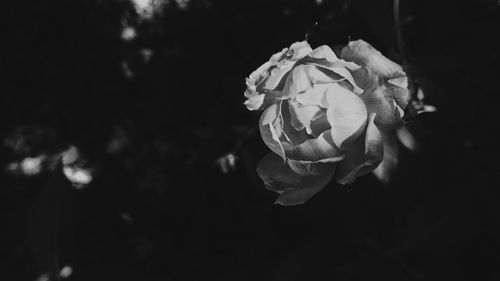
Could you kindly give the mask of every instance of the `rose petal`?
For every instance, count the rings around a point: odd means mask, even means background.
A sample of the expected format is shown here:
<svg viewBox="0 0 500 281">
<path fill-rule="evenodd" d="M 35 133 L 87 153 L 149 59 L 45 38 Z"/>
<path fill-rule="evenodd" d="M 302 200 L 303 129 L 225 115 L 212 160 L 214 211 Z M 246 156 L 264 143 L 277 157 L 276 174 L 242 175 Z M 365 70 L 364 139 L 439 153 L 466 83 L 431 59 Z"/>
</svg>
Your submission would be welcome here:
<svg viewBox="0 0 500 281">
<path fill-rule="evenodd" d="M 324 59 L 325 59 L 330 62 L 334 62 L 338 60 L 337 56 L 335 54 L 330 47 L 326 45 L 322 45 L 313 50 L 309 55 L 310 56 L 315 58 Z"/>
<path fill-rule="evenodd" d="M 278 193 L 283 193 L 284 191 L 296 188 L 300 184 L 302 177 L 291 170 L 287 163 L 283 161 L 277 155 L 272 153 L 268 153 L 259 163 L 257 167 L 257 172 L 259 176 L 263 181 L 266 188 Z"/>
<path fill-rule="evenodd" d="M 363 98 L 367 105 L 369 112 L 375 112 L 377 115 L 376 124 L 382 129 L 387 129 L 397 127 L 402 124 L 400 109 L 404 111 L 410 98 L 409 93 L 407 88 L 408 84 L 407 78 L 401 66 L 388 59 L 369 44 L 361 40 L 357 40 L 349 43 L 342 51 L 341 57 L 346 60 L 352 61 L 363 66 L 359 69 L 352 72 L 354 79 L 359 86 L 364 89 Z"/>
<path fill-rule="evenodd" d="M 346 79 L 345 78 L 336 73 L 330 71 L 325 71 L 325 69 L 317 67 L 317 65 L 313 64 L 298 64 L 292 69 L 285 82 L 284 95 L 289 98 L 293 98 L 316 85 L 320 84 L 331 83 L 339 81 Z"/>
<path fill-rule="evenodd" d="M 275 63 L 281 60 L 282 60 L 284 54 L 287 52 L 288 48 L 283 48 L 281 51 L 274 54 L 270 57 L 269 61 L 273 63 Z"/>
<path fill-rule="evenodd" d="M 401 66 L 390 60 L 384 56 L 372 46 L 366 42 L 362 40 L 357 40 L 355 41 L 350 41 L 343 49 L 341 53 L 341 58 L 347 61 L 350 61 L 362 66 L 371 68 L 377 76 L 388 79 L 395 77 L 400 77 L 405 75 L 403 70 Z"/>
<path fill-rule="evenodd" d="M 259 123 L 259 127 L 261 136 L 264 142 L 271 150 L 277 154 L 282 157 L 283 161 L 286 161 L 285 153 L 280 141 L 281 129 L 280 130 L 282 120 L 279 117 L 280 104 L 273 104 L 266 109 L 262 114 Z M 276 128 L 280 129 L 278 132 Z"/>
<path fill-rule="evenodd" d="M 331 169 L 332 165 L 331 163 L 301 163 L 300 161 L 290 160 L 292 159 L 287 159 L 287 163 L 290 168 L 296 173 L 300 175 L 306 176 L 310 176 L 319 175 L 329 171 Z"/>
<path fill-rule="evenodd" d="M 328 83 L 332 83 L 340 81 L 345 80 L 345 77 L 342 76 L 337 73 L 331 71 L 325 70 L 325 68 L 317 66 L 318 65 L 309 64 L 305 64 L 304 67 L 308 69 L 308 77 L 312 84 L 315 85 Z"/>
<path fill-rule="evenodd" d="M 355 142 L 351 144 L 347 150 L 345 159 L 337 164 L 336 177 L 338 182 L 342 184 L 348 184 L 353 182 L 356 178 L 356 177 L 364 175 L 374 170 L 379 165 L 383 158 L 383 144 L 381 132 L 379 131 L 374 122 L 375 114 L 371 114 L 369 120 L 364 138 L 360 137 Z"/>
<path fill-rule="evenodd" d="M 355 80 L 350 71 L 346 68 L 344 64 L 339 61 L 331 65 L 328 69 L 329 69 L 345 78 L 350 83 L 353 88 L 352 91 L 357 94 L 360 94 L 364 91 L 360 88 L 359 88 L 355 81 Z"/>
<path fill-rule="evenodd" d="M 304 106 L 320 106 L 327 109 L 328 105 L 324 96 L 330 86 L 330 84 L 314 84 L 313 87 L 307 90 L 303 93 L 296 96 L 296 101 L 303 105 Z"/>
<path fill-rule="evenodd" d="M 375 122 L 380 129 L 385 130 L 393 128 L 397 128 L 403 125 L 403 120 L 399 110 L 396 102 L 393 97 L 394 93 L 400 90 L 401 88 L 394 86 L 390 84 L 384 84 L 379 86 L 372 90 L 365 91 L 365 92 L 361 97 L 365 103 L 369 113 L 376 113 L 377 117 L 376 116 Z"/>
<path fill-rule="evenodd" d="M 290 74 L 289 74 L 285 83 L 284 93 L 284 97 L 290 98 L 294 97 L 308 89 L 310 89 L 313 85 L 309 78 L 308 72 L 311 66 L 305 65 L 300 65 L 295 67 L 294 67 Z"/>
<path fill-rule="evenodd" d="M 267 71 L 273 64 L 272 62 L 268 61 L 263 64 L 258 68 L 250 74 L 246 81 L 247 85 L 256 85 L 259 79 L 261 79 L 263 75 L 265 75 Z"/>
<path fill-rule="evenodd" d="M 322 110 L 318 117 L 318 118 L 312 120 L 310 127 L 311 127 L 311 134 L 315 137 L 317 137 L 322 133 L 328 130 L 331 130 L 331 126 L 329 122 L 328 121 L 326 114 L 326 110 Z"/>
<path fill-rule="evenodd" d="M 355 80 L 350 71 L 360 69 L 360 66 L 352 62 L 348 62 L 340 59 L 338 59 L 333 62 L 325 58 L 314 57 L 310 55 L 302 59 L 297 62 L 295 67 L 302 65 L 312 65 L 316 66 L 318 70 L 322 72 L 333 80 L 332 82 L 344 80 L 348 80 L 350 85 L 350 89 L 357 94 L 360 94 L 364 91 L 358 87 Z M 316 75 L 310 75 L 313 77 Z"/>
<path fill-rule="evenodd" d="M 270 153 L 262 159 L 257 168 L 257 172 L 259 176 L 264 182 L 266 188 L 281 194 L 275 202 L 275 204 L 286 205 L 295 205 L 302 204 L 308 200 L 323 188 L 332 178 L 334 171 L 334 166 L 332 165 L 324 173 L 312 176 L 302 176 L 293 172 L 288 165 L 281 160 L 277 155 Z"/>
<path fill-rule="evenodd" d="M 332 127 L 332 137 L 336 146 L 342 148 L 360 135 L 365 127 L 367 119 L 367 110 L 362 100 L 355 94 L 342 87 L 337 84 L 332 84 L 329 88 L 326 95 L 329 105 L 327 112 L 327 118 Z"/>
<path fill-rule="evenodd" d="M 292 145 L 288 143 L 283 143 L 283 147 L 285 151 L 287 158 L 291 159 L 303 164 L 312 163 L 322 163 L 337 162 L 341 160 L 345 157 L 344 152 L 337 147 L 336 146 L 331 138 L 331 131 L 328 130 L 322 133 L 316 138 L 307 140 L 302 143 L 298 145 Z"/>
<path fill-rule="evenodd" d="M 264 110 L 271 105 L 277 103 L 281 101 L 281 92 L 275 91 L 271 91 L 265 94 L 258 94 L 256 91 L 252 91 L 247 89 L 244 94 L 247 99 L 244 103 L 248 110 L 252 111 L 259 110 Z"/>
<path fill-rule="evenodd" d="M 264 101 L 265 95 L 261 94 L 254 93 L 252 94 L 247 90 L 244 95 L 245 95 L 247 99 L 244 103 L 248 110 L 252 111 L 260 109 L 262 106 Z"/>
<path fill-rule="evenodd" d="M 275 54 L 271 57 L 269 61 L 263 64 L 256 70 L 252 72 L 246 80 L 247 88 L 253 88 L 254 90 L 258 88 L 260 92 L 267 89 L 273 90 L 276 85 L 271 85 L 277 81 L 279 81 L 283 75 L 293 67 L 294 62 L 290 62 L 281 59 L 288 49 L 284 48 L 281 52 Z M 272 81 L 267 85 L 266 86 L 267 81 Z M 269 77 L 273 75 L 278 77 Z"/>
<path fill-rule="evenodd" d="M 361 68 L 361 66 L 355 63 L 350 61 L 346 61 L 342 59 L 340 59 L 335 62 L 335 65 L 339 66 L 343 66 L 344 67 L 351 71 L 353 71 L 357 70 Z"/>
<path fill-rule="evenodd" d="M 349 82 L 352 91 L 357 94 L 361 94 L 363 91 L 357 84 L 349 68 L 358 70 L 359 66 L 353 63 L 340 60 L 335 61 L 337 62 L 331 62 L 326 60 L 317 59 L 313 60 L 309 60 L 310 63 L 314 63 L 317 67 L 328 75 L 332 76 L 331 72 L 337 75 L 331 78 L 336 78 L 337 81 L 339 81 L 338 76 L 343 78 Z M 330 74 L 327 73 L 330 72 Z"/>
<path fill-rule="evenodd" d="M 287 206 L 292 206 L 299 205 L 303 204 L 312 198 L 316 194 L 320 191 L 329 183 L 333 176 L 333 171 L 320 177 L 308 177 L 304 184 L 308 186 L 307 188 L 300 188 L 283 192 L 275 201 L 274 204 L 278 205 Z M 334 171 L 334 169 L 331 170 Z"/>
<path fill-rule="evenodd" d="M 277 90 L 281 90 L 279 86 L 282 81 L 282 79 L 286 79 L 287 74 L 292 68 L 295 62 L 291 61 L 287 61 L 274 66 L 273 66 L 268 69 L 268 73 L 261 83 L 259 83 L 257 87 L 257 91 L 264 93 L 271 91 Z"/>
<path fill-rule="evenodd" d="M 283 121 L 282 127 L 283 133 L 282 142 L 287 142 L 292 145 L 298 145 L 311 138 L 304 129 L 297 129 L 293 127 L 292 122 L 293 118 L 290 109 L 289 103 L 287 100 L 283 100 L 281 107 L 281 117 Z"/>
<path fill-rule="evenodd" d="M 406 76 L 402 76 L 404 77 L 398 77 L 392 78 L 387 81 L 385 85 L 392 91 L 386 94 L 390 94 L 393 97 L 396 102 L 397 106 L 401 108 L 404 112 L 404 110 L 407 106 L 410 99 L 410 94 L 408 88 L 408 80 Z M 399 115 L 403 116 L 403 114 Z"/>
<path fill-rule="evenodd" d="M 379 78 L 374 72 L 371 68 L 363 67 L 359 69 L 351 72 L 354 80 L 357 86 L 358 85 L 362 90 L 364 95 L 375 88 L 379 85 Z"/>
<path fill-rule="evenodd" d="M 293 43 L 287 51 L 285 55 L 285 57 L 293 60 L 297 60 L 302 58 L 306 56 L 310 53 L 312 52 L 312 48 L 310 46 L 307 41 L 299 41 L 301 42 L 297 42 Z"/>
<path fill-rule="evenodd" d="M 408 79 L 403 73 L 403 76 L 393 76 L 393 77 L 388 79 L 387 82 L 394 85 L 395 86 L 397 86 L 401 88 L 408 88 Z"/>
<path fill-rule="evenodd" d="M 310 174 L 309 167 L 308 165 L 310 164 L 301 164 L 300 162 L 293 160 L 287 159 L 287 163 L 290 169 L 297 174 L 304 176 L 309 176 Z"/>
<path fill-rule="evenodd" d="M 293 127 L 297 130 L 302 130 L 305 128 L 307 133 L 311 135 L 311 130 L 310 126 L 311 122 L 316 115 L 320 112 L 321 108 L 315 105 L 309 106 L 305 106 L 293 101 L 289 101 L 289 107 L 291 118 L 291 123 Z"/>
</svg>

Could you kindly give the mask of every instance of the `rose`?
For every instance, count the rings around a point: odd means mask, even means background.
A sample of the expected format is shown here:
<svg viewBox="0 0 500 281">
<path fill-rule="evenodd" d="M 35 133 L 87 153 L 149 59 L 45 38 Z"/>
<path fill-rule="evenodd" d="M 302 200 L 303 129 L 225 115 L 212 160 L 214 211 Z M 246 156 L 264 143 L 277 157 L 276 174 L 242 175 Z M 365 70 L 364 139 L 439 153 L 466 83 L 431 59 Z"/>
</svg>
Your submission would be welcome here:
<svg viewBox="0 0 500 281">
<path fill-rule="evenodd" d="M 275 203 L 285 205 L 292 205 L 304 203 L 323 188 L 334 176 L 341 185 L 353 182 L 357 177 L 373 171 L 382 161 L 384 151 L 382 134 L 403 124 L 402 115 L 409 99 L 406 75 L 400 66 L 385 57 L 366 42 L 358 40 L 350 42 L 343 48 L 340 60 L 328 46 L 321 46 L 313 50 L 307 42 L 297 42 L 275 54 L 264 64 L 251 74 L 246 81 L 245 104 L 249 110 L 263 110 L 259 125 L 261 136 L 265 143 L 273 152 L 267 155 L 259 164 L 257 171 L 267 188 L 280 194 Z"/>
<path fill-rule="evenodd" d="M 385 57 L 366 42 L 359 40 L 350 42 L 342 51 L 340 60 L 327 45 L 312 50 L 307 42 L 297 42 L 273 56 L 247 78 L 246 105 L 249 110 L 264 110 L 260 119 L 260 133 L 267 146 L 274 152 L 266 156 L 260 163 L 257 170 L 266 187 L 281 194 L 275 203 L 286 205 L 302 204 L 323 188 L 334 176 L 339 183 L 346 184 L 353 182 L 357 177 L 370 172 L 378 166 L 383 158 L 384 147 L 382 133 L 402 125 L 402 115 L 408 101 L 407 81 L 406 76 L 400 66 Z"/>
</svg>

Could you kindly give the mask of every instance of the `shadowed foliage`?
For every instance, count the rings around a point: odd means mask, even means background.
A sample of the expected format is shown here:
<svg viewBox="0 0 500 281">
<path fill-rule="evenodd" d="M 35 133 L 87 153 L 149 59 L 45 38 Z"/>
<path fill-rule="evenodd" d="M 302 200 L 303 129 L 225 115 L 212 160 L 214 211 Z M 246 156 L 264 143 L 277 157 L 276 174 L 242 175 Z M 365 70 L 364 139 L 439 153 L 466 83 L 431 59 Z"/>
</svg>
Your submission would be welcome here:
<svg viewBox="0 0 500 281">
<path fill-rule="evenodd" d="M 35 280 L 46 272 L 56 281 L 59 269 L 68 264 L 74 271 L 67 280 L 334 280 L 498 280 L 500 275 L 499 171 L 496 132 L 500 129 L 496 81 L 500 64 L 498 47 L 499 11 L 498 1 L 419 1 L 401 0 L 402 32 L 408 59 L 407 71 L 425 95 L 425 102 L 437 106 L 438 112 L 421 114 L 407 125 L 420 146 L 416 153 L 400 147 L 398 167 L 386 187 L 369 175 L 344 188 L 331 183 L 303 206 L 284 207 L 273 205 L 275 194 L 265 189 L 255 170 L 260 159 L 269 151 L 255 131 L 259 114 L 247 111 L 244 106 L 245 78 L 271 55 L 294 42 L 304 40 L 306 32 L 312 48 L 327 43 L 337 54 L 348 41 L 362 38 L 395 62 L 402 63 L 393 20 L 392 0 L 297 0 L 293 1 L 219 0 L 164 1 L 149 19 L 137 11 L 133 3 L 125 0 L 56 1 L 28 0 L 3 3 L 0 103 L 1 168 L 0 179 L 0 252 L 6 253 L 7 261 L 0 266 L 0 280 Z M 92 172 L 92 182 L 87 185 L 72 184 L 64 175 L 60 155 L 72 145 L 80 152 L 78 166 Z M 43 155 L 42 171 L 28 177 L 26 160 Z M 236 165 L 223 173 L 215 160 L 228 153 L 235 154 L 229 165 Z M 135 37 L 122 36 L 125 27 L 135 30 Z"/>
</svg>

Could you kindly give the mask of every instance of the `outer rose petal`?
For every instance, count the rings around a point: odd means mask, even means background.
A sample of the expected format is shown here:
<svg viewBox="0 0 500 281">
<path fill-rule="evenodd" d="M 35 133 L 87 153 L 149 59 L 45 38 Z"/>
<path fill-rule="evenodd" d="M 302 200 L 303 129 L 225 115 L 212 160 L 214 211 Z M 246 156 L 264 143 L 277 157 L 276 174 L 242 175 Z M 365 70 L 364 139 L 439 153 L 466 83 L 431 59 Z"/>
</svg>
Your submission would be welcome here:
<svg viewBox="0 0 500 281">
<path fill-rule="evenodd" d="M 331 180 L 334 172 L 334 165 L 329 166 L 332 167 L 322 174 L 311 176 L 302 176 L 293 172 L 288 165 L 281 160 L 276 154 L 270 153 L 262 159 L 257 168 L 257 172 L 259 176 L 264 182 L 266 188 L 274 191 L 280 194 L 280 195 L 274 204 L 287 205 L 295 205 L 302 204 L 308 200 L 318 192 L 323 189 L 326 184 Z"/>
<path fill-rule="evenodd" d="M 353 182 L 356 178 L 356 177 L 364 175 L 374 170 L 379 165 L 383 158 L 383 144 L 381 132 L 379 131 L 374 122 L 375 114 L 371 114 L 369 120 L 364 138 L 359 138 L 353 143 L 351 145 L 346 152 L 346 158 L 337 165 L 336 177 L 338 182 L 342 184 L 348 184 Z"/>
<path fill-rule="evenodd" d="M 247 99 L 244 103 L 248 110 L 252 111 L 257 110 L 264 110 L 271 105 L 276 103 L 280 101 L 280 99 L 281 93 L 276 91 L 271 91 L 265 94 L 259 94 L 255 91 L 252 91 L 247 89 L 244 94 Z"/>
<path fill-rule="evenodd" d="M 266 109 L 262 114 L 259 123 L 259 127 L 261 136 L 264 142 L 271 150 L 277 154 L 282 157 L 283 161 L 287 160 L 286 159 L 284 151 L 280 141 L 280 129 L 282 121 L 279 116 L 280 104 L 273 104 Z"/>
<path fill-rule="evenodd" d="M 256 93 L 251 93 L 249 90 L 245 91 L 245 96 L 247 99 L 244 103 L 248 110 L 252 111 L 254 110 L 258 110 L 262 106 L 264 101 L 265 95 Z"/>
<path fill-rule="evenodd" d="M 267 70 L 273 65 L 273 62 L 269 61 L 263 64 L 249 75 L 246 82 L 247 82 L 247 86 L 251 85 L 255 85 L 258 84 L 258 80 L 262 79 L 263 76 L 266 75 Z"/>
<path fill-rule="evenodd" d="M 400 111 L 404 110 L 408 103 L 410 97 L 407 88 L 407 79 L 402 67 L 388 59 L 369 44 L 361 40 L 351 41 L 342 51 L 341 57 L 346 60 L 352 61 L 363 66 L 362 68 L 353 71 L 353 76 L 356 82 L 364 91 L 363 98 L 367 104 L 368 110 L 377 114 L 377 118 L 374 122 L 382 129 L 387 129 L 397 127 L 402 124 L 401 115 Z"/>
<path fill-rule="evenodd" d="M 266 94 L 271 91 L 278 90 L 282 90 L 279 86 L 281 81 L 285 78 L 287 74 L 292 68 L 294 63 L 292 61 L 288 61 L 276 66 L 271 67 L 268 71 L 268 75 L 262 80 L 260 84 L 256 86 L 257 91 L 260 93 Z"/>
<path fill-rule="evenodd" d="M 332 167 L 332 163 L 301 163 L 300 161 L 290 160 L 292 159 L 287 159 L 287 163 L 291 170 L 300 175 L 305 176 L 311 176 L 323 174 L 330 171 Z"/>
<path fill-rule="evenodd" d="M 367 108 L 370 113 L 376 113 L 377 115 L 375 122 L 382 130 L 397 128 L 403 125 L 403 120 L 401 114 L 395 101 L 391 96 L 393 92 L 397 91 L 398 88 L 394 87 L 389 84 L 384 84 L 373 89 L 368 89 L 361 97 L 365 103 Z"/>
<path fill-rule="evenodd" d="M 375 75 L 384 78 L 389 79 L 393 77 L 400 77 L 405 75 L 403 70 L 401 66 L 390 60 L 384 56 L 372 46 L 366 42 L 362 40 L 356 40 L 348 43 L 343 49 L 341 53 L 341 58 L 347 61 L 351 61 L 359 65 L 370 68 L 374 71 Z"/>
<path fill-rule="evenodd" d="M 331 132 L 333 140 L 336 146 L 343 148 L 355 139 L 362 133 L 367 121 L 367 110 L 362 100 L 355 94 L 336 84 L 332 84 L 329 88 L 326 94 L 329 105 L 327 112 L 327 118 L 332 128 Z"/>
<path fill-rule="evenodd" d="M 267 79 L 270 74 L 270 70 L 271 70 L 279 65 L 281 57 L 286 53 L 287 49 L 285 47 L 282 51 L 275 54 L 271 57 L 269 61 L 263 64 L 249 75 L 249 76 L 246 80 L 247 87 L 255 89 L 258 86 L 264 81 Z"/>
</svg>

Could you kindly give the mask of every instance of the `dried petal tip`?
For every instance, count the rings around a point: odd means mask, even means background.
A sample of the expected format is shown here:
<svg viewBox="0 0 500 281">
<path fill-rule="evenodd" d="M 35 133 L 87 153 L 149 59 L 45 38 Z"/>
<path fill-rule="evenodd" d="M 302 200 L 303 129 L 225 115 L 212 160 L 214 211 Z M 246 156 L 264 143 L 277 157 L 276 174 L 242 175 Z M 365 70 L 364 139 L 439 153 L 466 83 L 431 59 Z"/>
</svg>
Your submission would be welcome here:
<svg viewBox="0 0 500 281">
<path fill-rule="evenodd" d="M 301 42 L 296 42 L 292 44 L 285 54 L 285 58 L 292 59 L 299 59 L 304 57 L 310 53 L 312 52 L 312 48 L 310 46 L 307 41 L 299 41 Z"/>
</svg>

